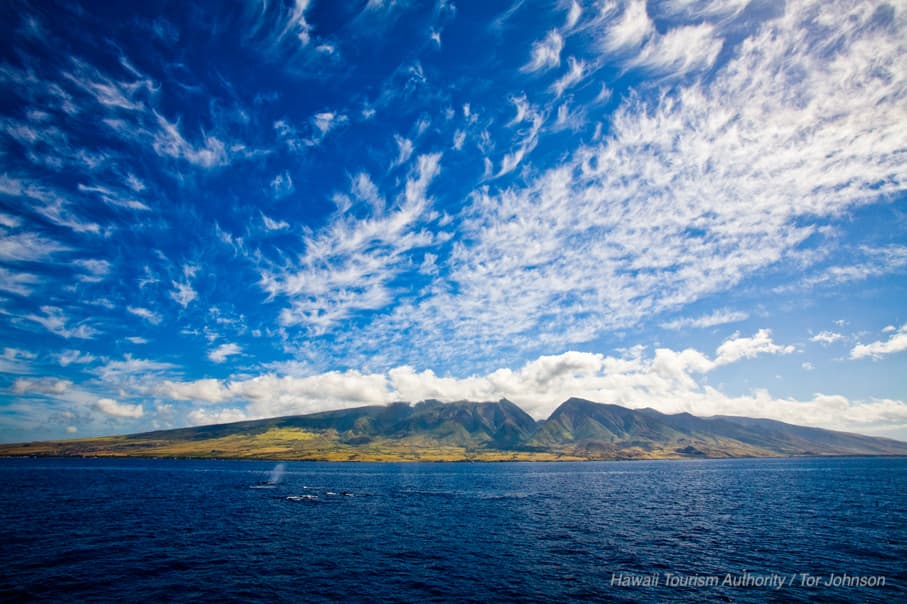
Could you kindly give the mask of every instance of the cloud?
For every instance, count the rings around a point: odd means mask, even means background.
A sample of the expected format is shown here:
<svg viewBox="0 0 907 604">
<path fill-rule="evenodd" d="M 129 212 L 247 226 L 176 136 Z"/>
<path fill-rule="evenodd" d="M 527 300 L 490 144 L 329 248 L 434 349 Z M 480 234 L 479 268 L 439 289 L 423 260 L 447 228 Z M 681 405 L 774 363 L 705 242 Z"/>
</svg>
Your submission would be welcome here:
<svg viewBox="0 0 907 604">
<path fill-rule="evenodd" d="M 168 387 L 174 399 L 235 405 L 223 411 L 238 419 L 280 416 L 373 404 L 380 405 L 399 400 L 416 401 L 432 398 L 447 401 L 510 399 L 538 418 L 547 417 L 561 401 L 573 396 L 635 408 L 651 407 L 666 413 L 688 412 L 702 416 L 723 414 L 765 418 L 837 429 L 865 429 L 892 421 L 907 422 L 907 402 L 885 399 L 854 402 L 842 396 L 817 393 L 807 400 L 776 398 L 763 389 L 732 397 L 702 382 L 697 376 L 725 364 L 740 362 L 757 354 L 785 354 L 790 348 L 774 344 L 763 329 L 751 338 L 732 338 L 719 347 L 713 359 L 696 350 L 657 349 L 654 355 L 646 355 L 643 347 L 636 347 L 619 356 L 574 351 L 538 357 L 517 369 L 498 369 L 485 374 L 461 378 L 439 376 L 430 370 L 418 371 L 410 366 L 398 366 L 384 373 L 330 372 L 303 377 L 267 375 L 222 384 L 209 380 L 168 385 L 157 394 L 165 397 Z M 200 423 L 214 421 L 216 411 L 201 410 L 197 416 Z"/>
<path fill-rule="evenodd" d="M 659 10 L 674 17 L 681 17 L 688 20 L 696 20 L 702 18 L 727 18 L 739 14 L 752 0 L 663 0 L 658 6 Z"/>
<path fill-rule="evenodd" d="M 563 96 L 564 91 L 573 86 L 582 80 L 585 74 L 585 63 L 572 57 L 568 57 L 568 71 L 551 86 L 557 97 Z"/>
<path fill-rule="evenodd" d="M 242 410 L 233 408 L 215 410 L 205 409 L 195 409 L 188 413 L 187 416 L 191 423 L 190 425 L 205 425 L 229 423 L 242 421 L 248 418 Z"/>
<path fill-rule="evenodd" d="M 13 383 L 12 390 L 15 394 L 38 395 L 47 395 L 51 396 L 65 394 L 73 385 L 72 381 L 53 378 L 19 378 Z"/>
<path fill-rule="evenodd" d="M 94 355 L 76 350 L 64 350 L 56 356 L 61 367 L 66 367 L 72 364 L 85 364 L 92 363 L 96 358 Z"/>
<path fill-rule="evenodd" d="M 208 378 L 187 382 L 177 382 L 166 380 L 154 390 L 154 394 L 172 400 L 219 403 L 229 398 L 229 390 L 218 380 Z"/>
<path fill-rule="evenodd" d="M 414 149 L 412 141 L 398 135 L 394 135 L 394 139 L 398 149 L 397 157 L 391 166 L 398 166 L 403 164 L 408 161 L 412 154 Z"/>
<path fill-rule="evenodd" d="M 278 198 L 284 197 L 294 191 L 293 181 L 289 171 L 285 171 L 278 174 L 271 180 L 270 187 L 275 197 Z"/>
<path fill-rule="evenodd" d="M 27 351 L 10 347 L 5 347 L 0 355 L 0 373 L 17 374 L 22 375 L 32 373 L 31 361 L 35 359 L 37 355 Z"/>
<path fill-rule="evenodd" d="M 275 267 L 262 271 L 261 287 L 272 297 L 286 296 L 291 304 L 280 313 L 280 321 L 283 326 L 302 325 L 318 335 L 357 311 L 380 309 L 394 300 L 388 285 L 391 279 L 404 270 L 407 254 L 412 250 L 429 245 L 435 237 L 424 228 L 430 205 L 426 190 L 440 171 L 440 154 L 419 155 L 394 207 L 386 213 L 369 178 L 354 178 L 351 189 L 351 196 L 373 203 L 373 214 L 369 219 L 358 221 L 340 211 L 325 229 L 304 239 L 305 251 L 295 268 Z"/>
<path fill-rule="evenodd" d="M 711 67 L 714 63 L 723 46 L 723 41 L 716 33 L 714 26 L 704 23 L 698 25 L 677 27 L 668 31 L 663 35 L 655 36 L 627 63 L 629 66 L 646 68 L 659 72 L 680 75 L 696 70 Z"/>
<path fill-rule="evenodd" d="M 750 317 L 747 312 L 739 311 L 732 311 L 728 309 L 719 309 L 709 314 L 698 317 L 684 317 L 672 320 L 661 324 L 662 328 L 670 330 L 679 330 L 689 328 L 697 328 L 695 329 L 707 328 L 730 323 L 743 321 Z"/>
<path fill-rule="evenodd" d="M 817 342 L 825 344 L 830 344 L 844 339 L 843 335 L 839 333 L 830 331 L 823 331 L 811 337 L 809 341 Z"/>
<path fill-rule="evenodd" d="M 198 266 L 188 264 L 183 267 L 183 278 L 179 281 L 173 280 L 171 282 L 173 289 L 169 294 L 172 299 L 178 303 L 181 307 L 186 308 L 193 301 L 197 298 L 197 293 L 191 284 L 191 280 L 195 275 L 198 270 Z"/>
<path fill-rule="evenodd" d="M 179 122 L 170 122 L 160 114 L 155 114 L 158 122 L 158 130 L 153 134 L 152 148 L 161 156 L 184 160 L 198 167 L 209 168 L 222 167 L 231 162 L 225 143 L 214 135 L 203 135 L 203 143 L 199 145 L 194 145 L 187 141 L 179 129 Z"/>
<path fill-rule="evenodd" d="M 312 26 L 307 22 L 306 13 L 309 7 L 309 0 L 294 0 L 290 2 L 270 2 L 266 0 L 258 0 L 244 4 L 244 15 L 247 24 L 245 39 L 247 44 L 274 61 L 299 59 L 302 51 L 310 44 L 312 37 Z"/>
<path fill-rule="evenodd" d="M 25 319 L 39 324 L 52 333 L 64 338 L 91 339 L 100 333 L 98 330 L 83 322 L 73 327 L 67 327 L 69 319 L 63 310 L 57 307 L 51 306 L 42 306 L 40 309 L 43 315 L 29 314 L 24 316 Z"/>
<path fill-rule="evenodd" d="M 288 222 L 281 220 L 280 221 L 272 219 L 263 213 L 261 213 L 262 223 L 263 221 L 264 226 L 267 231 L 273 231 L 286 229 L 290 226 Z"/>
<path fill-rule="evenodd" d="M 163 318 L 160 314 L 143 307 L 127 306 L 126 311 L 141 318 L 149 323 L 156 326 L 162 322 Z"/>
<path fill-rule="evenodd" d="M 560 65 L 560 54 L 564 45 L 564 40 L 560 33 L 556 30 L 550 30 L 544 39 L 534 43 L 532 47 L 530 61 L 521 69 L 526 72 L 532 72 L 554 68 Z"/>
<path fill-rule="evenodd" d="M 8 262 L 35 262 L 40 261 L 60 252 L 69 251 L 68 247 L 36 233 L 27 232 L 10 235 L 0 233 L 0 260 Z"/>
<path fill-rule="evenodd" d="M 578 22 L 582 14 L 583 10 L 581 4 L 576 0 L 571 0 L 570 6 L 564 26 L 564 30 L 570 30 L 574 28 Z"/>
<path fill-rule="evenodd" d="M 121 387 L 135 384 L 149 378 L 156 382 L 165 374 L 177 367 L 170 363 L 146 359 L 136 359 L 127 353 L 122 361 L 111 360 L 107 361 L 102 365 L 89 370 L 95 374 L 106 384 Z"/>
<path fill-rule="evenodd" d="M 858 344 L 852 348 L 849 355 L 851 359 L 859 359 L 869 357 L 876 359 L 907 350 L 907 324 L 905 324 L 885 341 L 876 341 L 869 344 Z"/>
<path fill-rule="evenodd" d="M 171 281 L 174 290 L 170 292 L 171 298 L 184 308 L 188 307 L 189 304 L 197 298 L 197 293 L 187 279 L 186 281 L 181 282 L 177 281 Z"/>
<path fill-rule="evenodd" d="M 776 344 L 772 341 L 770 329 L 760 329 L 753 337 L 740 337 L 729 339 L 718 348 L 715 365 L 722 365 L 736 362 L 741 359 L 754 357 L 760 354 L 791 354 L 796 350 L 792 345 L 784 346 Z"/>
<path fill-rule="evenodd" d="M 847 254 L 851 260 L 846 264 L 834 265 L 825 267 L 816 273 L 803 278 L 797 286 L 806 288 L 835 286 L 850 282 L 865 280 L 893 273 L 902 272 L 907 268 L 907 246 L 899 245 L 893 245 L 877 247 L 863 245 Z"/>
<path fill-rule="evenodd" d="M 516 115 L 508 124 L 508 126 L 517 127 L 518 143 L 517 149 L 505 155 L 502 159 L 498 177 L 508 174 L 518 167 L 525 157 L 534 150 L 538 143 L 540 132 L 546 118 L 539 109 L 529 103 L 525 96 L 510 98 L 516 110 Z"/>
<path fill-rule="evenodd" d="M 121 418 L 141 418 L 144 414 L 142 405 L 138 404 L 133 405 L 121 403 L 113 399 L 107 398 L 99 398 L 94 406 L 99 410 L 108 415 Z"/>
<path fill-rule="evenodd" d="M 844 212 L 901 193 L 907 180 L 907 164 L 898 160 L 907 110 L 899 100 L 907 93 L 907 74 L 899 67 L 907 51 L 907 39 L 890 28 L 872 28 L 873 9 L 865 5 L 789 5 L 783 16 L 760 25 L 711 76 L 677 84 L 657 95 L 626 97 L 611 116 L 608 131 L 598 142 L 583 144 L 561 162 L 511 183 L 475 189 L 459 218 L 457 244 L 445 262 L 444 277 L 427 297 L 401 301 L 390 315 L 377 317 L 338 355 L 342 357 L 366 350 L 403 361 L 415 345 L 437 364 L 462 356 L 456 351 L 471 350 L 471 359 L 497 359 L 505 350 L 537 353 L 578 343 L 735 288 L 768 269 L 800 277 L 802 252 L 836 244 L 813 225 L 838 219 Z M 527 127 L 520 147 L 503 158 L 501 174 L 513 170 L 536 144 L 535 128 Z M 834 46 L 811 26 L 819 18 L 835 30 Z M 416 333 L 417 341 L 402 345 L 389 333 Z M 525 119 L 526 102 L 514 99 L 518 119 Z M 895 247 L 877 261 L 900 257 Z"/>
<path fill-rule="evenodd" d="M 227 343 L 219 346 L 208 353 L 208 358 L 215 363 L 222 363 L 226 361 L 229 356 L 241 354 L 242 348 L 238 345 L 234 343 Z"/>
<path fill-rule="evenodd" d="M 91 186 L 80 184 L 77 187 L 80 192 L 97 194 L 102 201 L 111 206 L 133 210 L 142 211 L 150 211 L 151 209 L 148 205 L 136 199 L 133 194 L 121 191 L 115 191 L 111 188 L 100 186 Z"/>
<path fill-rule="evenodd" d="M 642 0 L 631 0 L 619 17 L 609 22 L 609 26 L 604 36 L 604 46 L 610 52 L 624 51 L 640 47 L 655 31 L 654 25 L 646 10 L 646 2 Z"/>
<path fill-rule="evenodd" d="M 73 264 L 84 270 L 87 274 L 82 275 L 78 278 L 84 282 L 100 282 L 107 276 L 111 268 L 111 263 L 105 260 L 91 259 L 78 259 L 73 261 Z"/>
<path fill-rule="evenodd" d="M 32 274 L 24 272 L 16 272 L 0 267 L 0 290 L 15 294 L 21 296 L 30 296 L 33 290 L 33 286 L 42 282 L 38 277 Z"/>
<path fill-rule="evenodd" d="M 71 209 L 73 205 L 67 196 L 46 186 L 27 179 L 13 178 L 5 174 L 0 177 L 0 193 L 13 197 L 28 198 L 31 209 L 53 223 L 72 230 L 77 233 L 88 233 L 99 234 L 101 229 L 98 224 L 81 218 Z M 21 222 L 17 219 L 8 226 L 14 228 L 20 226 Z M 20 236 L 29 238 L 30 234 L 20 234 Z M 42 249 L 38 247 L 36 251 Z"/>
</svg>

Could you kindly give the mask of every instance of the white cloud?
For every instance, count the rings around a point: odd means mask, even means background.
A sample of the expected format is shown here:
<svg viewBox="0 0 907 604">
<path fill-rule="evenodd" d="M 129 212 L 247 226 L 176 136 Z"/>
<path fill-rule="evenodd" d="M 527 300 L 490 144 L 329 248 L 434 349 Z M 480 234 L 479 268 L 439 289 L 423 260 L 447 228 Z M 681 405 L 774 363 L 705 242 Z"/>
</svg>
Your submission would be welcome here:
<svg viewBox="0 0 907 604">
<path fill-rule="evenodd" d="M 529 103 L 525 96 L 510 98 L 516 110 L 516 115 L 507 125 L 512 127 L 519 126 L 517 133 L 519 138 L 517 149 L 505 155 L 502 159 L 498 177 L 508 174 L 518 167 L 525 157 L 534 150 L 538 143 L 539 136 L 545 117 L 540 110 Z M 528 125 L 523 126 L 524 122 Z"/>
<path fill-rule="evenodd" d="M 883 333 L 891 333 L 897 331 L 897 328 L 893 325 L 889 325 L 885 327 L 882 330 Z"/>
<path fill-rule="evenodd" d="M 418 156 L 393 209 L 384 212 L 382 199 L 368 177 L 354 177 L 350 195 L 372 205 L 373 216 L 366 220 L 357 220 L 340 211 L 323 231 L 305 236 L 306 253 L 300 257 L 297 268 L 276 267 L 262 271 L 261 287 L 272 296 L 288 296 L 291 305 L 280 313 L 280 321 L 285 326 L 302 324 L 315 333 L 321 333 L 358 310 L 374 310 L 388 305 L 393 299 L 387 283 L 404 269 L 408 252 L 431 243 L 435 238 L 425 227 L 430 205 L 426 190 L 440 171 L 440 154 Z"/>
<path fill-rule="evenodd" d="M 707 328 L 730 323 L 744 321 L 749 317 L 748 313 L 741 311 L 732 311 L 728 309 L 719 309 L 707 315 L 696 317 L 684 317 L 675 319 L 661 324 L 662 328 L 670 330 L 679 330 L 689 328 Z"/>
<path fill-rule="evenodd" d="M 93 186 L 78 184 L 78 191 L 85 193 L 94 193 L 98 195 L 102 201 L 112 206 L 139 211 L 149 211 L 152 209 L 144 203 L 134 198 L 131 194 L 115 191 L 109 188 L 96 185 Z"/>
<path fill-rule="evenodd" d="M 228 164 L 230 160 L 226 146 L 222 140 L 212 135 L 203 135 L 204 140 L 201 145 L 194 145 L 187 141 L 179 130 L 179 122 L 170 122 L 160 114 L 156 114 L 158 129 L 153 135 L 152 147 L 159 155 L 184 160 L 194 165 L 205 168 L 211 168 L 220 167 Z"/>
<path fill-rule="evenodd" d="M 452 146 L 454 150 L 462 150 L 466 137 L 466 132 L 462 130 L 457 130 L 454 134 Z"/>
<path fill-rule="evenodd" d="M 620 17 L 609 21 L 609 26 L 604 37 L 605 48 L 610 52 L 624 51 L 637 48 L 655 32 L 654 25 L 647 13 L 645 0 L 631 0 L 626 6 Z"/>
<path fill-rule="evenodd" d="M 143 307 L 127 306 L 126 311 L 141 318 L 149 323 L 156 326 L 162 322 L 163 318 L 160 314 Z"/>
<path fill-rule="evenodd" d="M 138 404 L 133 405 L 121 403 L 113 399 L 107 398 L 101 398 L 96 401 L 95 407 L 104 413 L 111 416 L 123 418 L 141 418 L 144 414 L 142 405 Z"/>
<path fill-rule="evenodd" d="M 43 260 L 57 253 L 70 250 L 69 248 L 55 241 L 46 238 L 36 233 L 21 233 L 10 235 L 0 233 L 0 260 L 10 262 L 35 262 Z"/>
<path fill-rule="evenodd" d="M 811 337 L 809 341 L 816 342 L 826 344 L 830 344 L 844 339 L 843 335 L 839 333 L 825 330 Z"/>
<path fill-rule="evenodd" d="M 701 18 L 727 18 L 739 14 L 752 0 L 664 0 L 657 5 L 659 10 L 675 17 L 682 17 L 692 21 Z"/>
<path fill-rule="evenodd" d="M 530 61 L 523 67 L 523 71 L 532 72 L 556 67 L 560 65 L 560 54 L 563 48 L 564 44 L 563 38 L 557 30 L 551 30 L 544 39 L 536 42 L 532 45 L 531 57 Z"/>
<path fill-rule="evenodd" d="M 72 381 L 60 379 L 44 377 L 46 378 L 22 378 L 16 379 L 12 386 L 12 390 L 15 394 L 38 395 L 47 395 L 51 396 L 65 394 L 73 385 Z"/>
<path fill-rule="evenodd" d="M 226 361 L 229 356 L 241 354 L 242 348 L 238 345 L 234 343 L 227 343 L 219 346 L 208 353 L 208 358 L 215 363 L 222 363 Z"/>
<path fill-rule="evenodd" d="M 309 0 L 294 0 L 290 2 L 251 2 L 244 5 L 244 15 L 247 21 L 246 40 L 253 47 L 273 60 L 293 61 L 310 44 L 312 36 L 312 26 L 307 22 L 306 13 L 310 4 Z"/>
<path fill-rule="evenodd" d="M 192 425 L 205 425 L 229 423 L 242 421 L 248 418 L 242 410 L 234 408 L 227 409 L 219 409 L 213 411 L 209 409 L 195 409 L 188 413 L 187 416 Z"/>
<path fill-rule="evenodd" d="M 468 348 L 474 358 L 492 359 L 502 348 L 539 351 L 579 343 L 737 287 L 761 271 L 794 267 L 801 275 L 801 251 L 836 243 L 810 225 L 836 219 L 850 209 L 902 192 L 907 178 L 907 163 L 899 160 L 907 114 L 907 77 L 901 57 L 907 56 L 907 38 L 896 27 L 872 27 L 874 9 L 866 4 L 787 4 L 783 16 L 767 21 L 734 48 L 734 54 L 709 77 L 671 86 L 664 94 L 626 98 L 611 116 L 608 132 L 599 142 L 583 145 L 558 165 L 497 188 L 484 186 L 474 191 L 458 225 L 458 243 L 445 263 L 444 279 L 425 298 L 401 301 L 389 315 L 374 318 L 339 355 L 354 355 L 364 348 L 403 361 L 415 345 L 433 361 L 441 362 Z M 528 127 L 520 148 L 503 158 L 501 174 L 516 168 L 536 142 Z M 901 258 L 896 248 L 885 248 L 876 263 L 883 268 L 889 258 Z M 816 18 L 834 29 L 835 36 L 815 32 Z M 399 332 L 417 334 L 406 346 L 392 338 Z M 519 120 L 526 102 L 514 101 Z"/>
<path fill-rule="evenodd" d="M 328 111 L 315 114 L 312 119 L 312 123 L 321 136 L 315 140 L 319 141 L 333 129 L 347 122 L 348 118 L 344 115 Z"/>
<path fill-rule="evenodd" d="M 678 27 L 670 30 L 663 35 L 654 36 L 628 63 L 628 65 L 650 69 L 660 72 L 680 75 L 694 70 L 712 67 L 723 45 L 723 41 L 716 33 L 714 26 L 704 23 L 697 25 Z"/>
<path fill-rule="evenodd" d="M 815 274 L 805 277 L 797 286 L 801 287 L 834 286 L 855 281 L 860 281 L 902 271 L 907 267 L 907 246 L 899 245 L 892 245 L 880 247 L 864 246 L 848 252 L 849 261 L 847 264 L 828 266 Z"/>
<path fill-rule="evenodd" d="M 91 259 L 77 259 L 72 262 L 87 273 L 79 277 L 80 280 L 86 282 L 100 282 L 110 272 L 111 266 L 110 262 L 105 260 Z"/>
<path fill-rule="evenodd" d="M 183 279 L 179 281 L 174 280 L 171 282 L 173 289 L 169 294 L 171 298 L 184 308 L 188 307 L 189 304 L 197 298 L 197 293 L 191 284 L 191 280 L 198 271 L 198 266 L 190 264 L 183 266 Z"/>
<path fill-rule="evenodd" d="M 568 71 L 552 85 L 552 89 L 555 93 L 558 98 L 568 89 L 575 85 L 583 79 L 585 72 L 585 63 L 572 57 L 568 57 Z"/>
<path fill-rule="evenodd" d="M 101 332 L 84 322 L 72 327 L 68 327 L 69 319 L 61 308 L 50 306 L 42 306 L 40 310 L 45 314 L 43 316 L 33 314 L 25 315 L 24 318 L 39 324 L 52 333 L 64 338 L 91 339 Z"/>
<path fill-rule="evenodd" d="M 772 341 L 770 329 L 760 329 L 753 337 L 737 337 L 727 340 L 718 348 L 715 362 L 716 366 L 732 363 L 745 358 L 752 358 L 760 354 L 790 354 L 796 351 L 792 345 L 783 346 L 776 344 Z"/>
<path fill-rule="evenodd" d="M 145 359 L 137 359 L 127 354 L 122 361 L 111 360 L 90 371 L 95 374 L 106 384 L 117 386 L 123 386 L 129 384 L 134 384 L 149 377 L 156 383 L 162 375 L 176 368 L 176 366 L 170 363 Z"/>
<path fill-rule="evenodd" d="M 888 340 L 882 341 L 876 341 L 869 344 L 858 344 L 851 349 L 850 354 L 850 359 L 859 359 L 867 357 L 871 357 L 877 359 L 887 355 L 893 354 L 907 350 L 907 324 L 903 324 L 899 330 L 891 335 Z"/>
<path fill-rule="evenodd" d="M 0 373 L 18 374 L 21 375 L 32 373 L 31 361 L 35 359 L 37 355 L 27 351 L 10 347 L 5 347 L 0 355 Z"/>
<path fill-rule="evenodd" d="M 76 350 L 65 350 L 56 356 L 61 367 L 66 367 L 72 364 L 87 364 L 93 362 L 96 358 L 94 355 Z"/>
<path fill-rule="evenodd" d="M 197 293 L 187 279 L 186 281 L 171 281 L 174 290 L 170 292 L 170 297 L 185 309 L 189 304 L 197 298 Z"/>
<path fill-rule="evenodd" d="M 155 391 L 156 395 L 172 400 L 191 401 L 213 403 L 220 403 L 228 398 L 228 389 L 222 385 L 220 381 L 213 379 L 202 379 L 189 382 L 176 382 L 166 379 Z"/>
<path fill-rule="evenodd" d="M 292 178 L 289 171 L 284 171 L 273 178 L 270 184 L 270 187 L 275 197 L 280 198 L 290 194 L 294 191 L 294 186 Z"/>
<path fill-rule="evenodd" d="M 412 141 L 398 135 L 394 135 L 394 139 L 397 146 L 398 154 L 392 165 L 393 167 L 401 165 L 408 161 L 412 154 L 414 149 Z"/>
<path fill-rule="evenodd" d="M 273 231 L 286 229 L 290 226 L 288 222 L 281 220 L 280 221 L 272 219 L 263 213 L 261 213 L 262 220 L 264 225 L 265 229 L 269 231 Z"/>
<path fill-rule="evenodd" d="M 681 352 L 659 348 L 653 356 L 646 356 L 642 347 L 635 347 L 619 357 L 577 351 L 539 357 L 516 370 L 499 369 L 486 374 L 460 378 L 438 376 L 429 370 L 419 372 L 410 366 L 398 366 L 385 373 L 331 372 L 303 377 L 280 377 L 270 374 L 224 384 L 209 380 L 166 385 L 157 394 L 177 399 L 213 403 L 233 403 L 235 408 L 223 409 L 230 417 L 250 419 L 307 413 L 403 400 L 412 402 L 432 398 L 448 402 L 463 400 L 494 400 L 507 397 L 537 418 L 547 417 L 559 403 L 572 396 L 634 408 L 651 407 L 666 413 L 689 412 L 703 417 L 720 414 L 770 418 L 793 423 L 839 429 L 865 429 L 894 421 L 907 422 L 907 403 L 894 400 L 851 401 L 842 396 L 818 394 L 807 400 L 776 398 L 763 389 L 732 397 L 702 382 L 697 376 L 723 364 L 737 362 L 759 353 L 785 354 L 789 348 L 776 346 L 763 330 L 751 338 L 735 338 L 721 345 L 713 358 L 690 348 Z M 215 421 L 217 411 L 199 410 L 198 422 Z M 247 402 L 242 410 L 238 403 Z"/>
<path fill-rule="evenodd" d="M 569 30 L 575 27 L 581 17 L 583 10 L 581 4 L 576 0 L 572 0 L 569 8 L 564 27 L 564 29 Z"/>
<path fill-rule="evenodd" d="M 0 290 L 22 296 L 28 296 L 32 293 L 34 285 L 40 283 L 40 279 L 36 276 L 27 272 L 12 271 L 0 266 Z"/>
</svg>

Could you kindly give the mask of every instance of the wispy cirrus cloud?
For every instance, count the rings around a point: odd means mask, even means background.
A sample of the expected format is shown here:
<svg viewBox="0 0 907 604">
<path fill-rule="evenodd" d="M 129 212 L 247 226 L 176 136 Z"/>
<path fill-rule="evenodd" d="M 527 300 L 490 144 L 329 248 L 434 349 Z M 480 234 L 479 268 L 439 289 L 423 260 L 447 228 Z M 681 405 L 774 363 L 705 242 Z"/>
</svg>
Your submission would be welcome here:
<svg viewBox="0 0 907 604">
<path fill-rule="evenodd" d="M 523 71 L 532 72 L 554 68 L 560 65 L 560 55 L 564 45 L 564 40 L 562 35 L 556 30 L 550 30 L 545 37 L 545 38 L 534 43 L 532 47 L 530 61 L 523 67 Z"/>
<path fill-rule="evenodd" d="M 661 324 L 661 328 L 672 330 L 679 330 L 689 328 L 707 328 L 725 324 L 743 321 L 749 318 L 749 314 L 742 311 L 734 311 L 727 309 L 719 309 L 709 314 L 696 317 L 681 317 Z"/>
<path fill-rule="evenodd" d="M 23 318 L 29 321 L 37 323 L 50 332 L 63 338 L 68 339 L 74 338 L 79 339 L 91 339 L 101 333 L 100 331 L 86 322 L 81 322 L 72 326 L 69 318 L 62 308 L 46 305 L 39 308 L 43 314 L 27 314 Z"/>
<path fill-rule="evenodd" d="M 267 268 L 261 273 L 261 287 L 272 297 L 286 297 L 291 304 L 280 312 L 280 320 L 283 325 L 301 325 L 316 333 L 322 333 L 357 311 L 381 309 L 393 300 L 389 282 L 402 271 L 409 252 L 417 248 L 429 245 L 436 237 L 425 228 L 430 208 L 427 188 L 440 171 L 440 154 L 420 155 L 394 206 L 385 212 L 381 206 L 373 205 L 373 214 L 368 220 L 355 220 L 343 213 L 338 213 L 328 228 L 304 239 L 305 252 L 295 266 Z M 363 196 L 361 188 L 370 189 L 357 177 L 352 183 L 353 195 Z M 366 191 L 366 197 L 375 198 Z"/>
<path fill-rule="evenodd" d="M 127 306 L 126 311 L 131 314 L 136 316 L 153 325 L 158 325 L 163 321 L 163 317 L 161 314 L 144 307 L 131 306 Z"/>
<path fill-rule="evenodd" d="M 462 218 L 458 245 L 449 258 L 443 284 L 429 298 L 400 306 L 391 317 L 380 319 L 362 335 L 366 341 L 383 341 L 384 330 L 412 329 L 424 339 L 424 347 L 443 359 L 453 347 L 564 346 L 637 323 L 641 318 L 677 308 L 715 292 L 728 291 L 756 271 L 781 264 L 799 250 L 824 240 L 814 227 L 802 224 L 801 218 L 831 220 L 845 210 L 904 188 L 907 172 L 898 158 L 902 137 L 898 125 L 907 118 L 903 97 L 907 96 L 907 75 L 898 66 L 907 46 L 894 31 L 874 29 L 870 7 L 851 6 L 839 26 L 833 53 L 820 34 L 806 34 L 817 10 L 828 18 L 841 7 L 789 5 L 786 15 L 769 21 L 737 47 L 737 52 L 710 81 L 695 81 L 653 101 L 629 99 L 612 115 L 610 134 L 599 143 L 579 147 L 568 160 L 516 186 L 475 191 Z M 764 86 L 766 78 L 783 79 L 785 86 Z M 850 145 L 855 136 L 867 144 Z"/>
</svg>

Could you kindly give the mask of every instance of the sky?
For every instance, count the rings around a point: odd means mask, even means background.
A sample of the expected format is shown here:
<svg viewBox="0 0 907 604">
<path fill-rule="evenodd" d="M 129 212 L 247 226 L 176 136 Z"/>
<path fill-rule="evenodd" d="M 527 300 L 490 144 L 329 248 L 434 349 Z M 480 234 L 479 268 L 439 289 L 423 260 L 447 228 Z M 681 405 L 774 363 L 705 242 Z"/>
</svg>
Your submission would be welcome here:
<svg viewBox="0 0 907 604">
<path fill-rule="evenodd" d="M 670 413 L 751 416 L 907 440 L 907 3 L 796 0 L 462 1 L 32 2 L 0 3 L 0 442 L 119 434 L 404 401 L 512 400 L 540 420 L 571 396 Z"/>
</svg>

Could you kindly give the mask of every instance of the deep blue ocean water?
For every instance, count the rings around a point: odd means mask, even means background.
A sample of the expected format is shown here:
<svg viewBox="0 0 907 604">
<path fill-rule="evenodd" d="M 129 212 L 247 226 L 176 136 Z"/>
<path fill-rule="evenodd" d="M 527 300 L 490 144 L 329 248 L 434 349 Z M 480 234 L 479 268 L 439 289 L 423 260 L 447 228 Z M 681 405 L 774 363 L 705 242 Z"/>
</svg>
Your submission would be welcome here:
<svg viewBox="0 0 907 604">
<path fill-rule="evenodd" d="M 907 601 L 907 459 L 856 458 L 631 462 L 391 464 L 290 462 L 276 469 L 275 462 L 75 459 L 0 459 L 0 601 L 341 601 L 446 602 L 570 601 L 855 601 L 884 602 Z M 853 582 L 876 583 L 884 577 L 885 586 L 858 586 Z M 621 582 L 646 582 L 654 586 L 621 586 Z"/>
</svg>

